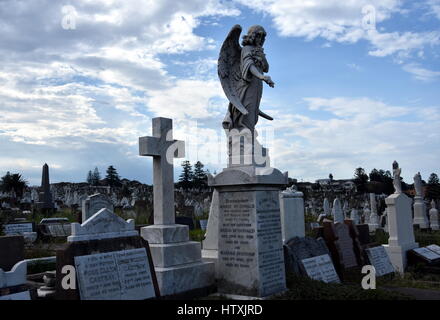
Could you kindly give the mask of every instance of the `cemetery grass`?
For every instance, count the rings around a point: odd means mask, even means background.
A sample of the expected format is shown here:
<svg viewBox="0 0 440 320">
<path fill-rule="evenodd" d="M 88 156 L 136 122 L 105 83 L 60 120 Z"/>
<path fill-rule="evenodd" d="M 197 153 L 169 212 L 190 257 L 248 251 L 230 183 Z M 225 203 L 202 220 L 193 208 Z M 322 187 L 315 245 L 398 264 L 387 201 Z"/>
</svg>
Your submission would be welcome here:
<svg viewBox="0 0 440 320">
<path fill-rule="evenodd" d="M 284 293 L 270 298 L 273 300 L 411 300 L 411 297 L 384 289 L 378 288 L 375 290 L 366 290 L 362 289 L 360 281 L 356 283 L 348 282 L 342 284 L 326 283 L 308 278 L 299 276 L 294 274 L 288 274 L 287 279 L 287 283 L 288 291 Z"/>
</svg>

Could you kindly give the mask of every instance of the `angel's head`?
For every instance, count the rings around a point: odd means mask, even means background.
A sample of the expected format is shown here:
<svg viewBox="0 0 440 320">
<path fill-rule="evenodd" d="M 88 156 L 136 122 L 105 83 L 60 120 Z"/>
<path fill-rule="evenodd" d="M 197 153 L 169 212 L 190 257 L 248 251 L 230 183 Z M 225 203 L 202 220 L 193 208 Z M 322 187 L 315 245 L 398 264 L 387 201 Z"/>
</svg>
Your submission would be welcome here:
<svg viewBox="0 0 440 320">
<path fill-rule="evenodd" d="M 247 35 L 244 35 L 243 38 L 242 45 L 244 46 L 246 45 L 263 46 L 264 42 L 265 42 L 266 32 L 262 26 L 258 25 L 254 25 L 249 28 L 248 31 Z"/>
</svg>

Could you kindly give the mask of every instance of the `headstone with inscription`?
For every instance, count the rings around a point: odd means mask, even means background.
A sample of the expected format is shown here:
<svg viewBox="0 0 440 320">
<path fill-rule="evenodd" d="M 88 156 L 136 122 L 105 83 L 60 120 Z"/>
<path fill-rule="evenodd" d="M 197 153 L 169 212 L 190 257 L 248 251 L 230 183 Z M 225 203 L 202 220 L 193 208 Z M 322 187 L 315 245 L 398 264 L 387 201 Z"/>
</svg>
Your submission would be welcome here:
<svg viewBox="0 0 440 320">
<path fill-rule="evenodd" d="M 303 197 L 303 193 L 292 187 L 280 192 L 280 199 L 281 221 L 282 229 L 283 243 L 285 243 L 294 237 L 304 237 L 305 235 L 304 201 Z"/>
<path fill-rule="evenodd" d="M 32 222 L 17 222 L 15 223 L 9 223 L 4 225 L 4 234 L 7 235 L 22 235 L 25 233 L 30 232 L 34 232 L 35 224 Z"/>
<path fill-rule="evenodd" d="M 322 281 L 326 283 L 341 283 L 332 261 L 328 254 L 324 254 L 324 255 L 308 258 L 302 260 L 302 264 L 308 276 L 313 279 Z"/>
<path fill-rule="evenodd" d="M 432 250 L 432 248 L 436 249 L 436 247 L 429 247 L 431 248 L 425 247 L 421 247 L 412 249 L 407 252 L 408 263 L 409 265 L 413 265 L 419 263 L 423 263 L 429 265 L 436 265 L 436 266 L 440 264 L 440 253 L 436 250 Z"/>
<path fill-rule="evenodd" d="M 124 220 L 106 208 L 103 208 L 88 219 L 82 224 L 72 223 L 72 235 L 68 237 L 68 242 L 63 249 L 57 251 L 56 280 L 56 298 L 62 300 L 139 300 L 153 298 L 160 295 L 157 283 L 148 242 L 142 239 L 135 229 L 134 220 Z M 63 283 L 63 270 L 64 266 L 74 266 L 78 286 L 74 288 L 66 287 Z"/>
<path fill-rule="evenodd" d="M 114 209 L 113 205 L 109 197 L 108 196 L 103 194 L 98 193 L 87 197 L 86 199 L 82 201 L 82 222 L 84 222 L 93 215 L 103 208 L 107 208 L 108 210 L 113 211 Z"/>
<path fill-rule="evenodd" d="M 365 250 L 367 254 L 370 264 L 374 266 L 376 272 L 376 276 L 381 276 L 395 272 L 395 270 L 384 247 L 382 246 L 375 246 L 377 247 L 366 248 Z"/>
<path fill-rule="evenodd" d="M 284 251 L 286 272 L 289 273 L 290 272 L 302 275 L 307 275 L 301 261 L 304 259 L 320 256 L 326 254 L 330 254 L 328 249 L 323 238 L 316 239 L 309 237 L 294 237 L 284 245 Z"/>
</svg>

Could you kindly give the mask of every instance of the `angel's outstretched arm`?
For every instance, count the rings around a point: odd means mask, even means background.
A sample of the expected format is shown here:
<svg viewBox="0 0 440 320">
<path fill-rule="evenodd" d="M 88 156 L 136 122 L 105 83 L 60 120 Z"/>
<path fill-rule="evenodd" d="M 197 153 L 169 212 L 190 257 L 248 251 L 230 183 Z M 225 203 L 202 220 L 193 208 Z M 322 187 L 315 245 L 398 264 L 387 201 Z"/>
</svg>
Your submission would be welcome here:
<svg viewBox="0 0 440 320">
<path fill-rule="evenodd" d="M 264 74 L 260 73 L 256 66 L 252 64 L 249 69 L 250 72 L 256 77 L 261 80 L 265 81 L 270 87 L 274 87 L 274 83 L 270 77 L 268 76 L 264 76 Z"/>
</svg>

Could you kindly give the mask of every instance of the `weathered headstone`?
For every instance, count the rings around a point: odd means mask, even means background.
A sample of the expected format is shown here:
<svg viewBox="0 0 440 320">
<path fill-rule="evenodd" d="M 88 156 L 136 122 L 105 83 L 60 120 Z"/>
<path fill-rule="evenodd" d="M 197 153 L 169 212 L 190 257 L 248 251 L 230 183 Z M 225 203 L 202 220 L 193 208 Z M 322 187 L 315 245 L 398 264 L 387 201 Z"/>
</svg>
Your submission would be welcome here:
<svg viewBox="0 0 440 320">
<path fill-rule="evenodd" d="M 334 201 L 333 205 L 332 214 L 334 218 L 334 223 L 343 223 L 345 218 L 344 215 L 343 210 L 342 210 L 340 201 L 337 197 Z"/>
<path fill-rule="evenodd" d="M 379 220 L 378 211 L 377 206 L 376 197 L 374 193 L 370 193 L 369 196 L 370 196 L 370 200 L 371 212 L 369 218 L 368 224 L 370 229 L 370 232 L 374 232 L 376 229 L 380 227 Z"/>
<path fill-rule="evenodd" d="M 395 272 L 393 265 L 392 265 L 388 255 L 385 250 L 386 249 L 382 246 L 378 246 L 376 247 L 366 248 L 365 250 L 367 254 L 370 264 L 374 266 L 376 272 L 376 276 L 381 276 Z"/>
<path fill-rule="evenodd" d="M 82 222 L 84 222 L 93 215 L 103 208 L 107 208 L 108 210 L 113 211 L 114 209 L 113 205 L 111 201 L 107 195 L 101 194 L 98 193 L 87 197 L 86 199 L 82 201 Z"/>
<path fill-rule="evenodd" d="M 172 295 L 192 290 L 211 286 L 214 281 L 214 262 L 203 262 L 201 258 L 201 249 L 200 242 L 189 241 L 189 235 L 188 226 L 175 224 L 173 161 L 174 157 L 184 157 L 184 145 L 182 141 L 172 140 L 172 120 L 165 118 L 153 118 L 153 137 L 139 137 L 139 155 L 144 156 L 153 156 L 153 185 L 154 207 L 154 225 L 141 228 L 142 237 L 149 242 L 160 289 L 162 295 Z"/>
<path fill-rule="evenodd" d="M 219 233 L 219 195 L 218 190 L 214 189 L 209 213 L 207 229 L 205 234 L 205 238 L 202 243 L 202 256 L 204 261 L 213 262 L 215 265 L 215 270 L 216 278 L 218 278 L 218 245 L 219 241 L 218 237 Z"/>
<path fill-rule="evenodd" d="M 414 203 L 413 207 L 414 211 L 413 225 L 419 225 L 419 229 L 425 229 L 429 228 L 429 223 L 427 215 L 427 210 L 425 202 L 423 198 L 424 197 L 422 185 L 422 179 L 419 171 L 414 177 L 414 185 L 416 192 L 414 199 Z"/>
<path fill-rule="evenodd" d="M 57 299 L 66 300 L 122 300 L 126 299 L 130 300 L 154 298 L 160 294 L 158 288 L 148 243 L 141 238 L 135 229 L 134 220 L 126 221 L 107 209 L 103 208 L 82 224 L 72 223 L 72 235 L 68 237 L 68 242 L 63 250 L 57 250 L 56 283 Z M 62 269 L 66 266 L 74 266 L 78 287 L 74 288 L 66 288 L 63 284 L 64 273 Z"/>
<path fill-rule="evenodd" d="M 339 277 L 334 267 L 332 260 L 328 254 L 323 255 L 305 259 L 302 260 L 302 264 L 308 276 L 313 279 L 322 281 L 326 283 L 340 283 Z"/>
<path fill-rule="evenodd" d="M 433 230 L 438 230 L 440 229 L 439 220 L 439 214 L 434 200 L 432 200 L 431 203 L 431 208 L 429 212 L 430 220 L 430 228 Z"/>
<path fill-rule="evenodd" d="M 416 248 L 412 249 L 407 252 L 408 264 L 411 265 L 418 263 L 424 263 L 430 265 L 439 265 L 440 263 L 440 254 L 437 252 L 426 247 L 419 247 L 421 248 Z"/>
<path fill-rule="evenodd" d="M 23 233 L 30 232 L 34 232 L 34 228 L 35 224 L 32 222 L 16 222 L 12 223 L 9 223 L 4 225 L 4 234 L 7 235 L 23 235 Z"/>
<path fill-rule="evenodd" d="M 282 235 L 283 243 L 285 243 L 294 237 L 305 237 L 304 206 L 303 193 L 298 191 L 293 188 L 288 188 L 280 193 L 280 209 L 281 215 Z"/>
<path fill-rule="evenodd" d="M 395 160 L 393 166 L 393 184 L 396 192 L 385 199 L 387 207 L 389 231 L 389 238 L 388 245 L 384 245 L 392 263 L 398 273 L 403 273 L 407 264 L 407 251 L 418 247 L 418 245 L 415 241 L 412 219 L 411 201 L 402 191 L 400 178 L 401 170 Z"/>
<path fill-rule="evenodd" d="M 320 238 L 316 239 L 308 237 L 295 237 L 290 240 L 284 245 L 284 254 L 285 258 L 286 272 L 291 272 L 302 275 L 307 275 L 304 269 L 301 261 L 304 259 L 320 256 L 326 254 L 331 254 L 326 246 L 324 239 Z"/>
</svg>

